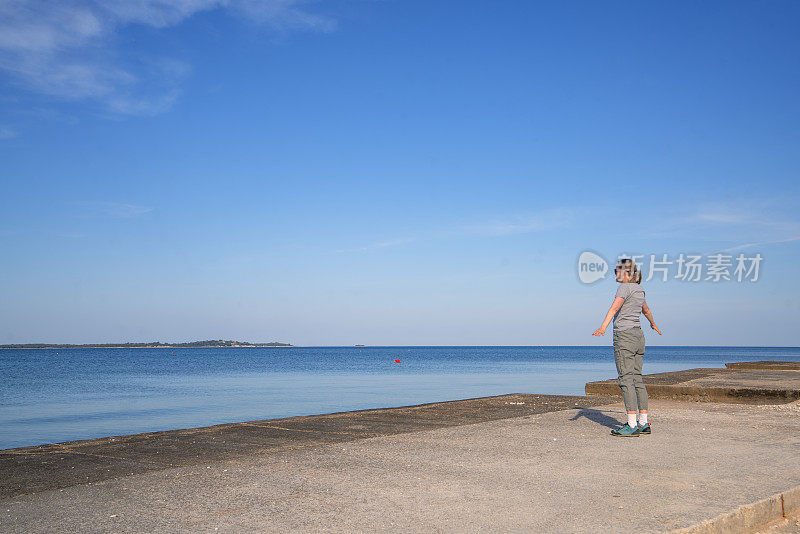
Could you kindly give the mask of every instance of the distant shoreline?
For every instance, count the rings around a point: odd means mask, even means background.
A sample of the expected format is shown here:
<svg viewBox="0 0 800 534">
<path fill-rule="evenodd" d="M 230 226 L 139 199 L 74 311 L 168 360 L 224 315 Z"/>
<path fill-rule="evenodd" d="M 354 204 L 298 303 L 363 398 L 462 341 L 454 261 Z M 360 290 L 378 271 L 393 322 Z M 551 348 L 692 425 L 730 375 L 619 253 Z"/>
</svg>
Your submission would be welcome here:
<svg viewBox="0 0 800 534">
<path fill-rule="evenodd" d="M 79 345 L 61 344 L 10 344 L 0 345 L 0 349 L 60 349 L 83 348 L 223 348 L 227 347 L 242 348 L 363 348 L 382 348 L 386 349 L 405 348 L 423 349 L 428 348 L 582 348 L 594 348 L 598 349 L 609 348 L 611 344 L 575 345 L 297 345 L 275 342 L 277 343 L 251 344 L 242 343 L 226 345 L 218 344 L 151 344 L 83 344 Z M 741 349 L 798 349 L 800 346 L 748 345 L 668 345 L 650 344 L 648 348 L 672 348 L 689 349 L 694 348 Z"/>
<path fill-rule="evenodd" d="M 38 346 L 34 347 L 28 346 L 0 346 L 0 350 L 32 350 L 55 349 L 60 349 L 64 350 L 71 349 L 103 348 L 116 349 L 135 349 L 158 348 L 292 348 L 296 346 L 292 345 L 226 345 L 178 346 L 163 345 L 155 346 L 106 346 L 84 345 L 57 346 Z"/>
<path fill-rule="evenodd" d="M 163 343 L 159 342 L 145 343 L 120 343 L 98 344 L 46 344 L 40 343 L 18 344 L 12 344 L 0 345 L 0 349 L 75 349 L 98 348 L 224 348 L 228 347 L 239 348 L 271 348 L 294 347 L 290 344 L 277 342 L 263 343 L 253 343 L 229 340 L 208 340 L 204 341 L 199 341 L 183 343 Z"/>
</svg>

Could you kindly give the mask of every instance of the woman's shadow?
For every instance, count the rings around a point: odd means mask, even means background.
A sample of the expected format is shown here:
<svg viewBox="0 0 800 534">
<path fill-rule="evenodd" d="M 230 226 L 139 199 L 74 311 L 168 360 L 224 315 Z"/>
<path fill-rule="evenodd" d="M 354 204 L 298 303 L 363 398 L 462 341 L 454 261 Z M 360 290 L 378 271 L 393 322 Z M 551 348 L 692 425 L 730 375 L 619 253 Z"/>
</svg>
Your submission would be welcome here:
<svg viewBox="0 0 800 534">
<path fill-rule="evenodd" d="M 576 413 L 574 417 L 570 418 L 570 421 L 575 421 L 582 417 L 584 417 L 594 422 L 612 429 L 615 429 L 619 427 L 621 423 L 616 419 L 605 414 L 603 411 L 589 408 L 583 408 Z M 618 413 L 617 411 L 612 413 Z"/>
</svg>

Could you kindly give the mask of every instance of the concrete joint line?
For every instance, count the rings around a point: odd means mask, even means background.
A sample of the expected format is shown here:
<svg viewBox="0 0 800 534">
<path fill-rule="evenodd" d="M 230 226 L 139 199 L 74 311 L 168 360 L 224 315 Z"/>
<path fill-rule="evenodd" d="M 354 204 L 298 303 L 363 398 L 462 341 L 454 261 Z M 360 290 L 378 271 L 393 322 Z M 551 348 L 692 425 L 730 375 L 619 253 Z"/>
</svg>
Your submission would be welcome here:
<svg viewBox="0 0 800 534">
<path fill-rule="evenodd" d="M 110 455 L 105 455 L 96 453 L 92 453 L 84 452 L 72 449 L 59 449 L 59 451 L 66 453 L 71 453 L 91 457 L 124 461 L 134 461 L 139 462 L 146 463 L 166 468 L 172 466 L 172 464 L 166 464 L 150 460 L 142 459 L 138 459 L 134 460 L 130 458 Z"/>
<path fill-rule="evenodd" d="M 55 453 L 74 454 L 91 457 L 124 461 L 131 459 L 124 457 L 85 452 L 73 448 L 63 447 L 58 447 L 45 452 L 39 451 L 21 451 L 7 450 L 3 451 L 4 454 L 13 455 L 36 456 L 44 456 L 49 453 Z M 168 467 L 172 465 L 143 459 L 139 459 L 135 461 L 156 465 L 163 467 Z"/>
<path fill-rule="evenodd" d="M 800 485 L 791 489 L 753 503 L 741 506 L 735 510 L 686 528 L 671 530 L 672 534 L 718 534 L 727 533 L 732 534 L 752 532 L 772 522 L 800 512 Z"/>
<path fill-rule="evenodd" d="M 287 428 L 274 425 L 268 425 L 249 423 L 239 423 L 245 426 L 249 426 L 261 428 L 268 428 L 294 432 L 299 432 L 316 433 L 338 435 L 356 436 L 358 437 L 365 435 L 351 432 L 345 432 L 329 431 L 309 429 Z M 366 435 L 369 437 L 373 437 L 376 435 Z"/>
</svg>

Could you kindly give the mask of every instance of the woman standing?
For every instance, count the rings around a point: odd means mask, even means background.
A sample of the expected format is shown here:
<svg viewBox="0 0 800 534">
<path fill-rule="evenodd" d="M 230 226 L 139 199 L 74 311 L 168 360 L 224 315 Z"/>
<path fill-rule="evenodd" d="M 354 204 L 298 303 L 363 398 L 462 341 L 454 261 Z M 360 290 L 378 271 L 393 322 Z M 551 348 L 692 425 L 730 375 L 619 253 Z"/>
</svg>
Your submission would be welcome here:
<svg viewBox="0 0 800 534">
<path fill-rule="evenodd" d="M 627 423 L 618 429 L 612 430 L 612 434 L 616 436 L 632 437 L 652 433 L 648 418 L 648 397 L 642 376 L 643 358 L 645 350 L 645 340 L 640 324 L 639 315 L 643 313 L 649 321 L 652 329 L 662 335 L 655 323 L 651 312 L 645 300 L 645 293 L 641 286 L 641 273 L 632 259 L 620 259 L 615 269 L 616 281 L 620 283 L 613 302 L 601 326 L 592 335 L 603 336 L 613 317 L 613 343 L 616 365 L 618 372 L 618 383 L 621 389 L 627 414 Z M 637 410 L 639 417 L 637 424 Z"/>
</svg>

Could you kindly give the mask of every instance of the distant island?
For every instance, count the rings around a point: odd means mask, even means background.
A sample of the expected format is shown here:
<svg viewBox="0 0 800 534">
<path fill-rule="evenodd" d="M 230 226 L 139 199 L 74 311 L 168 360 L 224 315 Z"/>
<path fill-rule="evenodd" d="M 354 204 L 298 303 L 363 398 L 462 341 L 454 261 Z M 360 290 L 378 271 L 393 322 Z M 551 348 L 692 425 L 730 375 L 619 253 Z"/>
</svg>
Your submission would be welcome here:
<svg viewBox="0 0 800 534">
<path fill-rule="evenodd" d="M 168 343 L 156 342 L 132 343 L 77 344 L 14 344 L 0 345 L 1 349 L 31 349 L 44 348 L 48 349 L 87 348 L 199 348 L 222 347 L 292 347 L 293 345 L 285 343 L 276 342 L 264 343 L 252 343 L 243 341 L 225 340 L 206 340 L 181 343 Z"/>
</svg>

